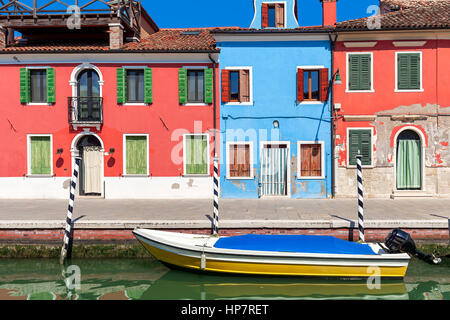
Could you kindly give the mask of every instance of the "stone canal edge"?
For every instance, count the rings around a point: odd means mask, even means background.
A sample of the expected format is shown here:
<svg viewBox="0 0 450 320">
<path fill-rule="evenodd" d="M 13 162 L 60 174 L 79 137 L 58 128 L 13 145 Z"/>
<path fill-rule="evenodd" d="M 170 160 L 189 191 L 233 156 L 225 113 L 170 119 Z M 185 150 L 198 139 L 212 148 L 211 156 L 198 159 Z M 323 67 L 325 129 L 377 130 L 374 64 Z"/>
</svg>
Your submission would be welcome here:
<svg viewBox="0 0 450 320">
<path fill-rule="evenodd" d="M 202 220 L 98 220 L 78 221 L 74 223 L 74 244 L 89 243 L 127 243 L 135 241 L 132 230 L 138 228 L 156 229 L 177 232 L 204 234 L 209 234 L 211 229 L 211 222 L 206 219 Z M 239 235 L 248 233 L 271 234 L 295 234 L 328 235 L 347 240 L 358 241 L 358 228 L 357 221 L 351 220 L 265 220 L 220 220 L 220 235 L 225 236 Z M 448 244 L 450 240 L 450 220 L 439 219 L 441 220 L 365 220 L 365 236 L 367 242 L 378 242 L 383 241 L 392 229 L 400 228 L 411 234 L 414 240 L 427 243 Z M 61 220 L 2 220 L 0 224 L 0 244 L 6 243 L 41 244 L 61 243 L 65 222 Z"/>
</svg>

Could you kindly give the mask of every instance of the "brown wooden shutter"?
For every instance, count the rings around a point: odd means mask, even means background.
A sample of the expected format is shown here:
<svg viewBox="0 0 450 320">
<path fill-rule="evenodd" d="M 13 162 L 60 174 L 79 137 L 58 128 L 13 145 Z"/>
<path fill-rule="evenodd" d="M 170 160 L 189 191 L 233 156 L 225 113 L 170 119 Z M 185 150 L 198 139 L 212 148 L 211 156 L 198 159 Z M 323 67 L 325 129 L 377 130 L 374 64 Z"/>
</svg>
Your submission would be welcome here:
<svg viewBox="0 0 450 320">
<path fill-rule="evenodd" d="M 230 79 L 229 70 L 222 70 L 221 73 L 221 90 L 222 102 L 224 102 L 225 103 L 230 101 Z"/>
<path fill-rule="evenodd" d="M 305 144 L 301 146 L 301 176 L 305 177 L 322 176 L 321 169 L 321 144 Z"/>
<path fill-rule="evenodd" d="M 276 4 L 275 7 L 276 26 L 278 28 L 284 28 L 284 5 L 282 4 Z"/>
<path fill-rule="evenodd" d="M 268 26 L 268 5 L 267 3 L 263 3 L 262 6 L 262 14 L 261 27 L 263 28 L 267 28 Z"/>
<path fill-rule="evenodd" d="M 250 177 L 250 147 L 248 144 L 242 145 L 236 144 L 234 145 L 230 145 L 229 153 L 230 157 L 229 162 L 230 160 L 229 171 L 230 169 L 229 176 L 232 177 Z"/>
<path fill-rule="evenodd" d="M 304 86 L 303 81 L 304 74 L 303 73 L 303 69 L 297 69 L 297 102 L 300 102 L 304 100 L 303 89 Z"/>
<path fill-rule="evenodd" d="M 328 75 L 328 68 L 324 68 L 319 70 L 319 86 L 320 84 L 319 99 L 321 101 L 327 101 L 328 91 L 329 86 Z"/>
<path fill-rule="evenodd" d="M 249 70 L 239 70 L 239 93 L 240 97 L 239 98 L 240 102 L 250 102 L 250 93 L 249 74 Z"/>
</svg>

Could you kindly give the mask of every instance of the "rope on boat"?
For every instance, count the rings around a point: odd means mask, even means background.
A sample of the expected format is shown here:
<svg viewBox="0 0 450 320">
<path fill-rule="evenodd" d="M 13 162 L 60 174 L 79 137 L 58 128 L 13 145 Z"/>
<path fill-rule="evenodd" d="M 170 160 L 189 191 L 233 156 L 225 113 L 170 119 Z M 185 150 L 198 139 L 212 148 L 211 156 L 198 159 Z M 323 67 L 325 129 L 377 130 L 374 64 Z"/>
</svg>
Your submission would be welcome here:
<svg viewBox="0 0 450 320">
<path fill-rule="evenodd" d="M 71 258 L 72 234 L 72 216 L 74 203 L 76 186 L 78 178 L 79 168 L 80 162 L 80 158 L 75 158 L 73 174 L 71 180 L 70 191 L 69 202 L 66 220 L 66 226 L 64 230 L 64 238 L 63 245 L 61 253 L 60 262 L 62 264 L 65 258 Z"/>
<path fill-rule="evenodd" d="M 214 235 L 218 235 L 219 214 L 219 206 L 218 199 L 219 191 L 219 187 L 218 182 L 219 184 L 218 171 L 218 159 L 216 156 L 214 159 L 214 169 L 213 180 L 214 186 L 213 207 L 213 227 L 212 234 Z"/>
<path fill-rule="evenodd" d="M 363 205 L 363 192 L 362 171 L 362 155 L 361 155 L 358 150 L 358 154 L 356 156 L 357 172 L 358 204 L 358 223 L 359 237 L 360 241 L 365 242 L 364 231 L 364 226 Z"/>
</svg>

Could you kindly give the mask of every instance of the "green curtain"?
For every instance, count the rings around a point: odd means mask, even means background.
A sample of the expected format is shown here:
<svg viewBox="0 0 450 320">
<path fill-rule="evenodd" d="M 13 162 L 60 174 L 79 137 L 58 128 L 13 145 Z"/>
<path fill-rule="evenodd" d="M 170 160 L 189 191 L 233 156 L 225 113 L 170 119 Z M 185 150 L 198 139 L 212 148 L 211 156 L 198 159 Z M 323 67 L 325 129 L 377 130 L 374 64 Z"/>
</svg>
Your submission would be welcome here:
<svg viewBox="0 0 450 320">
<path fill-rule="evenodd" d="M 397 189 L 421 189 L 421 165 L 422 167 L 421 158 L 421 145 L 420 140 L 399 139 L 397 149 Z"/>
<path fill-rule="evenodd" d="M 186 174 L 208 174 L 207 151 L 207 140 L 206 136 L 202 135 L 192 135 L 190 136 L 186 136 Z"/>
<path fill-rule="evenodd" d="M 31 174 L 51 174 L 51 165 L 50 160 L 51 156 L 50 143 L 50 137 L 46 136 L 34 136 L 30 138 L 31 160 Z"/>
<path fill-rule="evenodd" d="M 126 136 L 126 174 L 147 174 L 147 140 L 146 136 Z"/>
</svg>

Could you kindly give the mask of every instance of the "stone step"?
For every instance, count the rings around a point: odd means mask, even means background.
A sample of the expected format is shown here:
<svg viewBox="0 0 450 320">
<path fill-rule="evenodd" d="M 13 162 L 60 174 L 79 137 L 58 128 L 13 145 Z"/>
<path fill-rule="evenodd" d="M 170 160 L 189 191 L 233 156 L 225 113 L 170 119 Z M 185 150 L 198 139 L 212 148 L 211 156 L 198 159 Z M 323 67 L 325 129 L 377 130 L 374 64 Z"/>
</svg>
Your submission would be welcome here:
<svg viewBox="0 0 450 320">
<path fill-rule="evenodd" d="M 410 190 L 406 191 L 407 190 L 403 191 L 393 191 L 391 195 L 390 196 L 391 199 L 402 198 L 432 198 L 433 196 L 434 195 L 423 191 Z"/>
</svg>

